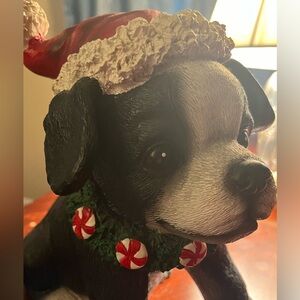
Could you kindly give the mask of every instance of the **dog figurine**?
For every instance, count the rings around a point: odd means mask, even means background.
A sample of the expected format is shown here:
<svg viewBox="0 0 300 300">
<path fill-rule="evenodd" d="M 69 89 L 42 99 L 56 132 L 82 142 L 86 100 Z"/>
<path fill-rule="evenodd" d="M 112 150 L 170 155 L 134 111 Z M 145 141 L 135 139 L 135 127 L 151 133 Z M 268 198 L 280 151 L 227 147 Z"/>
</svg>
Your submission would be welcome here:
<svg viewBox="0 0 300 300">
<path fill-rule="evenodd" d="M 268 218 L 275 203 L 276 189 L 271 171 L 256 155 L 247 149 L 250 132 L 267 128 L 274 121 L 274 113 L 263 91 L 247 69 L 238 62 L 228 58 L 228 53 L 218 51 L 214 53 L 223 56 L 224 62 L 209 56 L 178 60 L 153 71 L 146 79 L 136 76 L 133 84 L 129 79 L 115 84 L 90 74 L 84 63 L 72 73 L 72 63 L 80 56 L 72 56 L 67 62 L 66 73 L 60 73 L 48 113 L 44 121 L 46 169 L 49 183 L 54 192 L 61 195 L 45 217 L 25 239 L 24 257 L 25 271 L 25 285 L 31 299 L 146 299 L 148 292 L 148 276 L 151 271 L 168 271 L 164 259 L 171 265 L 178 257 L 176 245 L 190 241 L 200 241 L 207 245 L 206 257 L 193 267 L 185 266 L 207 300 L 230 299 L 249 299 L 245 284 L 229 256 L 225 244 L 244 237 L 257 229 L 257 220 Z M 148 251 L 148 261 L 137 267 L 139 256 L 134 265 L 124 268 L 112 256 L 111 244 L 115 245 L 118 239 L 114 240 L 117 234 L 122 238 L 128 237 L 140 240 Z M 59 51 L 63 51 L 70 43 L 65 33 L 54 40 L 61 41 Z M 156 254 L 164 248 L 172 254 L 167 256 Z M 93 215 L 89 209 L 78 211 L 80 207 L 92 207 Z M 184 12 L 176 22 L 184 23 Z M 188 11 L 192 18 L 201 14 Z M 90 223 L 81 224 L 85 215 Z M 88 50 L 84 51 L 85 55 L 85 60 L 89 60 Z M 143 23 L 154 24 L 145 17 Z M 120 247 L 128 246 L 124 240 Z M 37 72 L 33 64 L 29 67 Z M 61 83 L 62 78 L 69 83 Z"/>
</svg>

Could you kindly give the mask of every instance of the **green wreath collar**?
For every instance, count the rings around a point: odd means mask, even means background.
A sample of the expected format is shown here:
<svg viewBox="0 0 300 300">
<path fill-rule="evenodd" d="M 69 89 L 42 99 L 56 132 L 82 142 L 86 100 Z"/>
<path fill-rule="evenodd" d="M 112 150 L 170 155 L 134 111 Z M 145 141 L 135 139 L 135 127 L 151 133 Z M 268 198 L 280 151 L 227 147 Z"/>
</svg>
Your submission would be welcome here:
<svg viewBox="0 0 300 300">
<path fill-rule="evenodd" d="M 131 223 L 124 219 L 114 216 L 109 210 L 103 200 L 98 198 L 94 184 L 88 181 L 81 190 L 67 197 L 67 204 L 70 222 L 77 237 L 84 239 L 82 242 L 87 244 L 93 251 L 97 252 L 102 261 L 120 267 L 120 260 L 122 257 L 122 251 L 128 250 L 128 256 L 133 257 L 132 249 L 135 249 L 138 254 L 134 258 L 133 264 L 126 266 L 129 270 L 137 266 L 145 266 L 149 272 L 158 271 L 168 271 L 175 267 L 182 268 L 183 260 L 186 267 L 199 261 L 199 254 L 201 260 L 205 257 L 207 249 L 205 243 L 195 242 L 172 235 L 168 234 L 162 234 L 154 230 L 147 228 L 144 224 L 136 223 Z M 140 253 L 144 245 L 147 255 L 146 260 Z M 181 264 L 178 262 L 183 253 Z M 117 246 L 121 253 L 116 253 Z M 197 250 L 198 256 L 194 257 Z M 193 261 L 188 255 L 192 255 Z M 86 222 L 81 221 L 85 218 Z M 140 249 L 139 253 L 136 248 Z M 182 251 L 186 247 L 185 252 Z"/>
</svg>

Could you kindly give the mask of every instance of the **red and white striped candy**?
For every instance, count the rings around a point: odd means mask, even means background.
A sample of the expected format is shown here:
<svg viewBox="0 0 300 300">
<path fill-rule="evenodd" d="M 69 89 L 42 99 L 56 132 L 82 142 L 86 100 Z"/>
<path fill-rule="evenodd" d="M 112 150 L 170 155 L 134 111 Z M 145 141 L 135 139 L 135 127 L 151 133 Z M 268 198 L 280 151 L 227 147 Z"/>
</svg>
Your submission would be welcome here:
<svg viewBox="0 0 300 300">
<path fill-rule="evenodd" d="M 194 242 L 187 244 L 182 250 L 181 254 L 179 258 L 180 264 L 184 266 L 185 267 L 193 267 L 200 263 L 205 257 L 207 253 L 207 247 L 206 243 L 199 241 L 194 241 Z"/>
<path fill-rule="evenodd" d="M 87 207 L 81 207 L 76 210 L 72 220 L 72 227 L 75 234 L 79 239 L 87 239 L 93 235 L 95 231 L 95 226 L 96 224 L 94 215 L 92 209 L 91 209 Z"/>
<path fill-rule="evenodd" d="M 148 259 L 148 255 L 147 250 L 144 244 L 137 240 L 127 238 L 117 243 L 115 248 L 116 252 L 116 255 L 117 259 L 121 266 L 131 270 L 139 269 L 146 265 Z"/>
</svg>

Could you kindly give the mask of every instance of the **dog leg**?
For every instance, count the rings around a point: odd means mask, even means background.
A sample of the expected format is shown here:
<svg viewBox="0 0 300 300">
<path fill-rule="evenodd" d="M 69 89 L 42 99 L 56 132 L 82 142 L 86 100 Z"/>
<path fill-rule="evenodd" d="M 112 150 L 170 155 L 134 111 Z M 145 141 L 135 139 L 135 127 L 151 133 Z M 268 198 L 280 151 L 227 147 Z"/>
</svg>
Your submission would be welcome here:
<svg viewBox="0 0 300 300">
<path fill-rule="evenodd" d="M 26 238 L 24 242 L 24 277 L 25 285 L 29 293 L 37 294 L 35 296 L 31 295 L 31 298 L 40 298 L 46 291 L 54 289 L 58 287 L 57 277 L 53 268 L 53 263 L 51 262 L 52 252 L 52 248 L 50 243 L 48 223 L 40 223 Z"/>
<path fill-rule="evenodd" d="M 187 268 L 187 270 L 190 274 L 201 291 L 205 300 L 250 300 L 246 288 L 245 284 L 241 276 L 232 261 L 225 245 L 218 245 L 213 253 L 209 253 L 205 259 L 197 266 L 193 268 Z"/>
<path fill-rule="evenodd" d="M 50 292 L 60 287 L 58 272 L 56 267 L 55 250 L 55 246 L 52 239 L 52 227 L 62 219 L 64 215 L 62 207 L 63 202 L 60 197 L 51 208 L 46 216 L 27 236 L 24 241 L 24 280 L 25 286 L 30 297 L 30 299 L 41 299 Z M 61 228 L 59 233 L 63 235 L 63 234 Z"/>
</svg>

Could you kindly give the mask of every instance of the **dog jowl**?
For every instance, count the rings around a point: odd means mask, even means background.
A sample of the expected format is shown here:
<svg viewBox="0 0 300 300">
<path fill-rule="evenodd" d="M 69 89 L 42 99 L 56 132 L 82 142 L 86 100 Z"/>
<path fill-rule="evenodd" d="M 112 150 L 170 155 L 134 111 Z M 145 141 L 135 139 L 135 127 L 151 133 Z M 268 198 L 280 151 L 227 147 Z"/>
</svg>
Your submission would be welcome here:
<svg viewBox="0 0 300 300">
<path fill-rule="evenodd" d="M 198 60 L 190 62 L 180 63 L 154 76 L 145 84 L 126 93 L 115 95 L 104 95 L 97 81 L 89 78 L 81 78 L 70 91 L 58 94 L 51 103 L 49 113 L 45 120 L 46 139 L 45 146 L 48 179 L 53 190 L 59 194 L 68 194 L 79 189 L 89 177 L 97 183 L 108 204 L 115 213 L 130 219 L 144 222 L 152 229 L 210 243 L 224 243 L 236 240 L 254 231 L 257 227 L 257 220 L 267 218 L 275 203 L 276 191 L 275 184 L 270 170 L 258 157 L 247 149 L 250 132 L 263 129 L 273 122 L 274 114 L 262 90 L 246 69 L 236 61 L 231 60 L 224 65 L 217 62 Z"/>
</svg>

